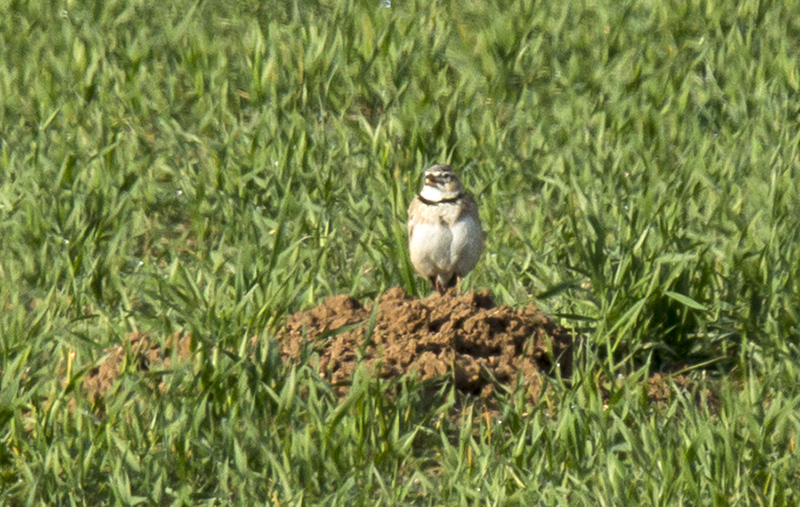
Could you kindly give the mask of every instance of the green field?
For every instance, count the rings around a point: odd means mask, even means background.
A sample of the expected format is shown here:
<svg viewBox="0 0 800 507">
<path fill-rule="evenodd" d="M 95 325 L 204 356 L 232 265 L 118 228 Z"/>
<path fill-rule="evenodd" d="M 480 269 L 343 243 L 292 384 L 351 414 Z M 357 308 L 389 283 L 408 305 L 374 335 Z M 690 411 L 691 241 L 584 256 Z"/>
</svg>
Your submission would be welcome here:
<svg viewBox="0 0 800 507">
<path fill-rule="evenodd" d="M 367 1 L 0 1 L 0 505 L 799 505 L 800 490 L 800 2 L 638 0 Z M 490 288 L 498 302 L 517 307 L 535 301 L 547 314 L 586 337 L 585 359 L 567 382 L 552 376 L 546 395 L 534 405 L 519 387 L 500 396 L 494 416 L 444 385 L 434 401 L 412 380 L 378 381 L 359 375 L 347 398 L 340 401 L 312 366 L 282 365 L 274 336 L 287 315 L 313 306 L 329 295 L 346 293 L 368 303 L 393 285 L 424 297 L 430 288 L 412 272 L 406 249 L 405 210 L 419 188 L 421 172 L 435 161 L 451 163 L 477 198 L 488 237 L 487 250 L 464 288 Z M 176 332 L 192 333 L 194 360 L 141 374 L 134 360 L 104 399 L 95 403 L 80 387 L 88 372 L 135 331 L 162 345 Z M 647 378 L 657 371 L 678 373 L 690 382 L 662 404 L 647 401 Z"/>
</svg>

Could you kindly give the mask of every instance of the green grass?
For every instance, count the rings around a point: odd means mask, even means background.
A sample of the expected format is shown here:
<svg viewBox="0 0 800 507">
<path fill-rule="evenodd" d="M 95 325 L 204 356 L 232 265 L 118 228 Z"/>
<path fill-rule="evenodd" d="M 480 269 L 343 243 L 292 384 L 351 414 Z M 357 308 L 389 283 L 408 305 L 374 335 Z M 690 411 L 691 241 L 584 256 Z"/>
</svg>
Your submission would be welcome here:
<svg viewBox="0 0 800 507">
<path fill-rule="evenodd" d="M 800 226 L 800 6 L 796 2 L 628 1 L 391 2 L 270 2 L 2 1 L 0 14 L 0 495 L 8 505 L 316 505 L 797 505 L 800 474 Z M 273 335 L 284 316 L 342 292 L 368 301 L 393 285 L 421 295 L 427 290 L 408 265 L 404 214 L 425 167 L 435 161 L 452 163 L 479 200 L 489 248 L 465 287 L 491 289 L 499 302 L 520 306 L 532 301 L 588 338 L 586 360 L 567 384 L 551 379 L 551 390 L 534 406 L 516 389 L 499 399 L 497 419 L 478 417 L 480 409 L 445 389 L 431 401 L 411 379 L 388 383 L 358 376 L 349 396 L 340 402 L 311 366 L 281 365 Z M 78 387 L 87 371 L 134 330 L 163 344 L 175 330 L 193 333 L 197 358 L 166 373 L 139 374 L 132 364 L 99 408 Z M 645 376 L 676 361 L 685 363 L 694 386 L 661 406 L 647 403 Z M 161 376 L 168 389 L 152 393 L 153 376 Z M 254 357 L 247 346 L 254 335 L 260 342 Z"/>
</svg>

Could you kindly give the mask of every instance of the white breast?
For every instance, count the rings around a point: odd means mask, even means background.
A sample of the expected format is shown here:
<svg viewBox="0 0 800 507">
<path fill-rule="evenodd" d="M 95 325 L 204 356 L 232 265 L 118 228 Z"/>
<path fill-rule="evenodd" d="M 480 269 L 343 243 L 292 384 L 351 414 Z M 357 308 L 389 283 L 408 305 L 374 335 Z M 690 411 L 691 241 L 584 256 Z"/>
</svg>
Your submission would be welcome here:
<svg viewBox="0 0 800 507">
<path fill-rule="evenodd" d="M 453 238 L 450 228 L 440 223 L 420 223 L 414 225 L 414 232 L 410 242 L 410 250 L 412 262 L 419 272 L 427 277 L 443 274 L 452 273 L 451 249 Z"/>
<path fill-rule="evenodd" d="M 414 225 L 414 231 L 410 243 L 411 260 L 418 272 L 426 277 L 437 276 L 444 280 L 450 279 L 453 275 L 464 276 L 475 267 L 483 250 L 482 231 L 479 223 L 471 217 L 464 217 L 449 227 L 441 222 L 431 223 L 418 223 Z"/>
<path fill-rule="evenodd" d="M 469 216 L 464 216 L 451 227 L 452 237 L 452 245 L 451 256 L 454 273 L 459 276 L 464 276 L 475 267 L 483 251 L 483 234 L 482 229 L 478 221 Z"/>
</svg>

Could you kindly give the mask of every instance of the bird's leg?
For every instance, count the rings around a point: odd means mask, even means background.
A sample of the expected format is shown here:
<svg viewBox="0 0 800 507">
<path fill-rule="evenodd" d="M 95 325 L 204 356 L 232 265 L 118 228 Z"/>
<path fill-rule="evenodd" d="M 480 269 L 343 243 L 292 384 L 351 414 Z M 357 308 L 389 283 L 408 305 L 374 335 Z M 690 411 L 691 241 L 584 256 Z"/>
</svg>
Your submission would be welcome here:
<svg viewBox="0 0 800 507">
<path fill-rule="evenodd" d="M 445 290 L 446 290 L 442 285 L 438 278 L 438 276 L 435 281 L 435 287 L 436 291 L 440 294 L 444 294 Z"/>
<path fill-rule="evenodd" d="M 441 290 L 439 282 L 437 277 L 432 275 L 429 279 L 429 280 L 435 291 L 441 294 Z"/>
<path fill-rule="evenodd" d="M 456 276 L 456 294 L 457 296 L 461 294 L 461 285 L 462 279 L 460 276 Z"/>
</svg>

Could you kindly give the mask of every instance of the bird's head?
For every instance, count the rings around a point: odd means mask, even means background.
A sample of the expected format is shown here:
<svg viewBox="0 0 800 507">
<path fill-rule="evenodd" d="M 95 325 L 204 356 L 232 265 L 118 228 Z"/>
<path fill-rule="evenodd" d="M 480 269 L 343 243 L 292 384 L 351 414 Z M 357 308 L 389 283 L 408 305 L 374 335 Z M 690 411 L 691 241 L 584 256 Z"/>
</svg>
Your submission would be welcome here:
<svg viewBox="0 0 800 507">
<path fill-rule="evenodd" d="M 436 164 L 427 169 L 424 176 L 424 183 L 420 195 L 424 198 L 430 201 L 437 202 L 444 200 L 458 198 L 463 192 L 463 187 L 460 181 L 457 177 L 451 166 L 443 164 Z"/>
</svg>

